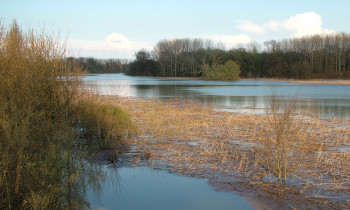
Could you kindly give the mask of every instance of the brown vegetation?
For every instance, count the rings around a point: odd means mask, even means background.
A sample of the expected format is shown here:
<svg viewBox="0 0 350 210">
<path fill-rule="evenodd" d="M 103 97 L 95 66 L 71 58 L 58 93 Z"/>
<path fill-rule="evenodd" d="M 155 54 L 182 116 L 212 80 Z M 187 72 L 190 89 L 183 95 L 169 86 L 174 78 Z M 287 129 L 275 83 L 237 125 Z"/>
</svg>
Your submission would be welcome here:
<svg viewBox="0 0 350 210">
<path fill-rule="evenodd" d="M 161 101 L 128 99 L 114 99 L 106 96 L 107 103 L 114 103 L 128 111 L 138 127 L 137 135 L 128 142 L 148 154 L 152 164 L 160 166 L 166 165 L 176 172 L 193 176 L 210 178 L 214 183 L 225 183 L 235 190 L 243 183 L 244 189 L 253 188 L 257 192 L 273 195 L 274 199 L 285 197 L 287 202 L 278 207 L 310 207 L 314 205 L 324 208 L 328 207 L 349 208 L 349 195 L 350 179 L 349 174 L 350 154 L 349 150 L 350 138 L 350 125 L 348 119 L 324 119 L 314 116 L 295 113 L 293 107 L 282 107 L 277 113 L 277 104 L 275 104 L 276 112 L 271 112 L 267 115 L 240 114 L 215 111 L 213 107 L 207 106 L 197 102 L 185 100 L 165 100 Z M 303 198 L 305 203 L 297 204 Z M 239 176 L 241 181 L 237 182 Z"/>
<path fill-rule="evenodd" d="M 301 83 L 318 84 L 335 84 L 346 85 L 350 85 L 350 80 L 301 80 L 303 81 L 299 80 L 293 80 L 288 82 L 295 83 Z"/>
<path fill-rule="evenodd" d="M 240 79 L 243 80 L 248 80 L 252 81 L 256 80 L 271 81 L 283 81 L 291 83 L 296 83 L 313 84 L 333 84 L 346 85 L 350 85 L 350 80 L 346 80 L 328 79 L 318 79 L 304 80 L 286 79 L 265 79 L 267 78 L 263 79 L 259 78 L 261 79 Z"/>
</svg>

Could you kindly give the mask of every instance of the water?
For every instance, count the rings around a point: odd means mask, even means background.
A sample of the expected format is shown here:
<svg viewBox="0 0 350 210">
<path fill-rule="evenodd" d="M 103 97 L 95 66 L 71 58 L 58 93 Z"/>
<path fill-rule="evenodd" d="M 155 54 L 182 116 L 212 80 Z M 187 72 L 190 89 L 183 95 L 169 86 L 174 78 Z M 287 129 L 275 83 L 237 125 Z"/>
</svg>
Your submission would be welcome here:
<svg viewBox="0 0 350 210">
<path fill-rule="evenodd" d="M 273 90 L 279 93 L 283 90 L 286 95 L 298 94 L 298 110 L 306 110 L 327 117 L 350 117 L 350 86 L 329 84 L 302 84 L 277 81 L 210 81 L 165 79 L 146 77 L 132 77 L 121 74 L 104 74 L 102 75 L 89 75 L 84 78 L 85 88 L 92 91 L 96 91 L 102 94 L 141 98 L 182 98 L 198 100 L 206 104 L 212 104 L 222 111 L 256 113 L 261 114 L 266 112 L 268 105 L 266 98 Z M 99 191 L 95 191 L 91 189 L 87 192 L 87 199 L 91 204 L 91 208 L 102 209 L 254 209 L 245 200 L 233 193 L 219 192 L 213 190 L 205 179 L 197 179 L 174 175 L 165 171 L 153 170 L 149 167 L 121 168 L 116 169 L 102 166 L 107 178 L 103 183 Z"/>
<path fill-rule="evenodd" d="M 189 209 L 193 210 L 198 209 L 204 210 L 208 209 L 254 209 L 249 203 L 242 198 L 232 193 L 214 191 L 207 183 L 206 179 L 189 178 L 172 174 L 166 171 L 156 170 L 146 167 L 137 167 L 131 168 L 125 167 L 114 169 L 104 166 L 104 170 L 107 175 L 106 181 L 102 185 L 101 191 L 97 192 L 89 191 L 87 197 L 93 209 L 131 209 L 135 210 L 142 209 L 159 209 L 176 210 L 180 209 L 184 210 Z"/>
<path fill-rule="evenodd" d="M 84 82 L 87 88 L 91 90 L 97 91 L 102 94 L 141 98 L 172 98 L 176 97 L 193 99 L 201 101 L 202 103 L 211 104 L 217 106 L 220 110 L 237 112 L 258 113 L 264 113 L 268 104 L 266 96 L 271 94 L 271 90 L 280 93 L 284 91 L 286 95 L 298 95 L 298 109 L 309 111 L 315 114 L 319 114 L 324 117 L 345 117 L 350 116 L 350 86 L 345 85 L 327 84 L 309 84 L 291 83 L 280 81 L 256 81 L 252 80 L 236 81 L 216 81 L 186 80 L 166 79 L 146 77 L 132 77 L 121 74 L 102 74 L 98 75 L 89 75 L 84 78 Z"/>
</svg>

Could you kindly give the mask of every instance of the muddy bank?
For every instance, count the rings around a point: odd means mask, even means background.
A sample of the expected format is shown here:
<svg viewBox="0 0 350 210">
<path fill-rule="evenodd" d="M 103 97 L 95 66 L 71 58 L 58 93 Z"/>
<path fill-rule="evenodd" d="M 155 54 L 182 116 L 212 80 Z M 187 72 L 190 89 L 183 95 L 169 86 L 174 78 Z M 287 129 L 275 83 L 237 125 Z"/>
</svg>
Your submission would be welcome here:
<svg viewBox="0 0 350 210">
<path fill-rule="evenodd" d="M 294 116 L 297 123 L 302 124 L 300 136 L 291 142 L 288 152 L 288 174 L 286 186 L 278 186 L 275 174 L 265 160 L 276 161 L 264 144 L 267 138 L 272 138 L 274 134 L 267 128 L 268 123 L 265 115 L 261 115 L 230 113 L 215 111 L 214 107 L 207 106 L 200 103 L 188 100 L 140 100 L 105 97 L 104 100 L 117 105 L 128 111 L 138 127 L 135 135 L 126 142 L 139 153 L 141 157 L 134 156 L 132 163 L 136 165 L 145 164 L 158 168 L 167 170 L 187 176 L 208 178 L 216 190 L 233 191 L 245 197 L 259 209 L 278 208 L 295 208 L 299 209 L 310 208 L 349 208 L 350 183 L 349 179 L 350 149 L 350 119 L 322 119 L 313 115 Z M 303 154 L 298 156 L 294 154 Z"/>
<path fill-rule="evenodd" d="M 346 85 L 350 85 L 350 80 L 304 80 L 306 81 L 302 80 L 292 80 L 288 82 L 295 83 L 299 83 L 316 84 L 333 84 Z"/>
<path fill-rule="evenodd" d="M 267 81 L 276 81 L 293 83 L 297 83 L 314 84 L 333 84 L 346 85 L 350 85 L 350 80 L 346 80 L 330 79 L 318 79 L 304 80 L 286 79 L 278 79 L 270 78 L 262 79 L 264 78 L 260 78 L 258 79 L 242 79 L 240 80 L 256 81 L 254 80 L 260 81 L 258 80 Z"/>
</svg>

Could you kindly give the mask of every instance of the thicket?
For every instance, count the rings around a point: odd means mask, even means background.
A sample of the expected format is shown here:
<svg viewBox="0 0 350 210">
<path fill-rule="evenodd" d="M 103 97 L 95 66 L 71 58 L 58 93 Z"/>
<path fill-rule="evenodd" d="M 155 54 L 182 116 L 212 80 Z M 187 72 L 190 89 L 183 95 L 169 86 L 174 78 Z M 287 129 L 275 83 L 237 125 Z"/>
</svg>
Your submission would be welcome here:
<svg viewBox="0 0 350 210">
<path fill-rule="evenodd" d="M 342 33 L 329 34 L 307 36 L 300 38 L 292 38 L 279 41 L 274 40 L 266 41 L 263 49 L 258 43 L 250 43 L 246 47 L 234 48 L 229 50 L 225 50 L 222 44 L 217 44 L 210 40 L 196 39 L 179 39 L 163 40 L 157 43 L 151 53 L 142 49 L 142 54 L 149 54 L 148 63 L 142 66 L 138 59 L 130 64 L 127 72 L 131 72 L 135 75 L 141 75 L 150 74 L 154 76 L 168 76 L 172 77 L 193 76 L 197 76 L 204 73 L 207 66 L 214 67 L 220 64 L 223 65 L 229 60 L 236 62 L 240 67 L 240 77 L 249 78 L 289 78 L 298 79 L 321 78 L 350 78 L 350 34 Z M 154 68 L 146 65 L 158 65 L 153 72 L 144 69 Z"/>
<path fill-rule="evenodd" d="M 87 156 L 91 148 L 97 148 L 101 145 L 106 146 L 106 139 L 111 142 L 119 140 L 117 136 L 113 136 L 109 133 L 113 126 L 121 126 L 119 132 L 129 124 L 128 115 L 114 107 L 95 104 L 91 103 L 87 105 L 81 102 L 79 80 L 83 67 L 73 62 L 67 62 L 65 45 L 53 35 L 49 35 L 43 31 L 37 34 L 32 30 L 25 31 L 21 30 L 17 23 L 7 26 L 0 22 L 0 209 L 79 209 L 89 204 L 85 201 L 84 191 L 89 184 L 98 184 L 99 169 L 87 161 Z M 105 136 L 100 135 L 101 129 L 92 131 L 88 135 L 84 131 L 89 127 L 85 124 L 94 126 L 98 124 L 109 129 L 103 132 Z M 91 111 L 89 107 L 101 107 L 96 110 Z M 123 119 L 117 124 L 113 124 L 117 119 Z M 91 113 L 95 114 L 91 118 Z"/>
</svg>

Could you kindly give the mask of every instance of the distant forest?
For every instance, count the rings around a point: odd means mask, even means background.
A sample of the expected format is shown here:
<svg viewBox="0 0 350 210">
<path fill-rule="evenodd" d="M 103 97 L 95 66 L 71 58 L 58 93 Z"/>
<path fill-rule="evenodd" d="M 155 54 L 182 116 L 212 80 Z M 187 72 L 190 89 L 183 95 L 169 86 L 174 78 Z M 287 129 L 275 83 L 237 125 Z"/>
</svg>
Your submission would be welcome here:
<svg viewBox="0 0 350 210">
<path fill-rule="evenodd" d="M 194 77 L 199 76 L 211 78 L 207 76 L 227 62 L 232 61 L 239 65 L 239 77 L 244 78 L 286 78 L 299 79 L 322 78 L 334 79 L 337 78 L 350 79 L 350 34 L 344 33 L 336 33 L 338 34 L 316 35 L 286 39 L 280 41 L 272 40 L 264 42 L 264 48 L 257 43 L 253 42 L 241 47 L 225 50 L 222 44 L 207 40 L 198 38 L 192 39 L 187 38 L 183 39 L 177 39 L 163 40 L 157 43 L 152 51 L 142 49 L 135 53 L 135 60 L 130 62 L 126 59 L 98 59 L 90 57 L 86 58 L 68 58 L 68 60 L 74 59 L 79 62 L 88 73 L 125 73 L 129 75 L 142 76 L 179 77 Z"/>
<path fill-rule="evenodd" d="M 67 59 L 67 63 L 78 63 L 83 69 L 89 73 L 120 73 L 125 72 L 128 64 L 128 60 L 126 59 L 98 59 L 90 57 L 82 57 L 78 58 L 70 57 L 68 58 Z"/>
<path fill-rule="evenodd" d="M 221 45 L 209 40 L 197 39 L 179 39 L 163 40 L 157 43 L 152 51 L 148 51 L 143 49 L 136 53 L 136 60 L 128 64 L 126 71 L 128 75 L 149 76 L 182 77 L 192 77 L 202 75 L 206 73 L 208 69 L 214 69 L 218 65 L 222 65 L 230 60 L 238 64 L 240 68 L 240 77 L 249 78 L 289 78 L 298 79 L 321 78 L 350 78 L 350 35 L 346 33 L 336 33 L 338 34 L 315 35 L 298 38 L 285 39 L 281 41 L 271 40 L 264 43 L 263 51 L 258 43 L 250 43 L 244 47 L 226 50 Z"/>
</svg>

